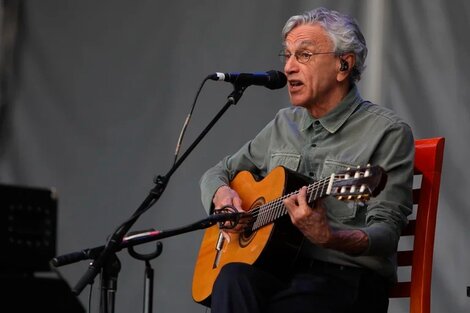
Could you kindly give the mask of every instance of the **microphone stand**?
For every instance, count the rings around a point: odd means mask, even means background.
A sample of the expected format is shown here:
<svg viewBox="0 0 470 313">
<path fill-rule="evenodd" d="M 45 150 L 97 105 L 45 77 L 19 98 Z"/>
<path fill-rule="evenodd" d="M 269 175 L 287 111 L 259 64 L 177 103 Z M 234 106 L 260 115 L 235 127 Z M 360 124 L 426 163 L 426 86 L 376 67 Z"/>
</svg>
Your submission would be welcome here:
<svg viewBox="0 0 470 313">
<path fill-rule="evenodd" d="M 160 255 L 162 251 L 163 244 L 160 242 L 156 242 L 156 249 L 154 252 L 147 254 L 142 254 L 138 253 L 134 250 L 133 246 L 127 248 L 130 255 L 136 259 L 140 260 L 145 261 L 145 269 L 144 278 L 145 276 L 144 285 L 144 298 L 143 313 L 151 313 L 153 308 L 153 293 L 154 275 L 154 271 L 150 264 L 150 260 L 154 259 Z"/>
<path fill-rule="evenodd" d="M 153 287 L 153 282 L 154 272 L 150 265 L 149 261 L 159 256 L 162 250 L 162 242 L 156 242 L 157 249 L 153 252 L 148 254 L 139 254 L 134 249 L 135 246 L 194 231 L 211 227 L 217 223 L 221 224 L 230 221 L 236 225 L 241 218 L 250 216 L 250 213 L 238 212 L 233 213 L 220 213 L 211 215 L 204 219 L 186 226 L 169 230 L 159 231 L 155 230 L 136 232 L 123 238 L 122 242 L 118 244 L 115 252 L 127 248 L 130 255 L 136 259 L 145 261 L 146 267 L 145 273 L 144 308 L 144 313 L 152 313 Z M 108 259 L 103 267 L 101 274 L 101 285 L 100 312 L 114 312 L 115 296 L 117 288 L 117 275 L 120 270 L 121 265 L 114 252 L 113 257 Z M 88 259 L 94 259 L 108 247 L 103 245 L 82 250 L 78 252 L 74 252 L 55 257 L 50 262 L 52 266 L 58 267 L 74 263 Z"/>
<path fill-rule="evenodd" d="M 235 212 L 231 213 L 215 213 L 197 222 L 178 228 L 167 230 L 150 230 L 133 232 L 128 234 L 117 247 L 116 253 L 126 248 L 131 249 L 135 246 L 190 232 L 207 228 L 212 226 L 217 223 L 222 224 L 228 221 L 232 221 L 236 225 L 240 219 L 244 217 L 250 217 L 251 213 L 241 212 Z M 89 259 L 96 259 L 100 252 L 106 249 L 106 245 L 102 245 L 91 248 L 84 249 L 80 251 L 69 253 L 55 257 L 50 262 L 53 267 L 59 267 L 75 263 Z M 159 255 L 162 249 L 159 242 L 157 244 L 157 251 L 155 257 Z M 134 251 L 130 251 L 131 256 Z"/>
<path fill-rule="evenodd" d="M 105 295 L 109 293 L 114 294 L 117 281 L 117 275 L 116 270 L 110 270 L 105 268 L 112 267 L 114 262 L 109 261 L 117 258 L 116 253 L 119 249 L 122 241 L 125 235 L 141 215 L 153 205 L 157 202 L 165 190 L 170 178 L 173 174 L 209 131 L 227 110 L 232 105 L 237 104 L 247 86 L 243 85 L 234 84 L 234 90 L 227 98 L 227 102 L 190 146 L 174 164 L 170 169 L 167 174 L 163 176 L 159 175 L 154 180 L 155 186 L 151 190 L 149 194 L 131 217 L 131 218 L 124 223 L 112 234 L 105 247 L 96 254 L 98 254 L 79 281 L 72 290 L 75 295 L 79 295 L 88 284 L 92 284 L 98 273 L 114 273 L 111 275 L 103 275 L 105 280 L 102 285 L 109 290 L 100 294 Z M 101 313 L 112 313 L 114 309 L 114 303 L 110 303 L 105 299 L 102 301 L 110 311 Z M 113 296 L 111 302 L 115 301 Z M 116 283 L 110 282 L 115 281 Z"/>
</svg>

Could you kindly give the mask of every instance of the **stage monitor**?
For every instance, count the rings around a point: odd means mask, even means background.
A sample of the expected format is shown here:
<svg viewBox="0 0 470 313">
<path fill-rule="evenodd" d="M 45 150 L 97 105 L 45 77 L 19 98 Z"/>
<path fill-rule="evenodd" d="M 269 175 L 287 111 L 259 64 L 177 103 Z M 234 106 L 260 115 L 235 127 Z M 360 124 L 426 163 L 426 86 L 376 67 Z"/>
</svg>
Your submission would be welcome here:
<svg viewBox="0 0 470 313">
<path fill-rule="evenodd" d="M 50 269 L 49 262 L 56 254 L 57 201 L 57 197 L 56 193 L 53 189 L 41 188 L 35 188 L 0 184 L 0 246 L 4 247 L 0 255 L 0 271 L 13 271 L 24 272 L 47 271 Z"/>
</svg>

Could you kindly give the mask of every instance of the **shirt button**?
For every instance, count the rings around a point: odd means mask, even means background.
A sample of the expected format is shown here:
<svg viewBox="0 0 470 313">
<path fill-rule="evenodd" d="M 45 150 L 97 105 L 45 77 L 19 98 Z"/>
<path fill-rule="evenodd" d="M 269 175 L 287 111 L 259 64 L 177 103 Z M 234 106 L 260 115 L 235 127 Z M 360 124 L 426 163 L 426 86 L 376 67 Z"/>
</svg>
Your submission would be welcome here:
<svg viewBox="0 0 470 313">
<path fill-rule="evenodd" d="M 318 120 L 314 122 L 314 125 L 319 125 L 320 123 Z"/>
<path fill-rule="evenodd" d="M 312 177 L 314 176 L 314 172 L 309 172 L 308 175 Z"/>
<path fill-rule="evenodd" d="M 314 143 L 310 146 L 314 147 L 318 146 Z"/>
</svg>

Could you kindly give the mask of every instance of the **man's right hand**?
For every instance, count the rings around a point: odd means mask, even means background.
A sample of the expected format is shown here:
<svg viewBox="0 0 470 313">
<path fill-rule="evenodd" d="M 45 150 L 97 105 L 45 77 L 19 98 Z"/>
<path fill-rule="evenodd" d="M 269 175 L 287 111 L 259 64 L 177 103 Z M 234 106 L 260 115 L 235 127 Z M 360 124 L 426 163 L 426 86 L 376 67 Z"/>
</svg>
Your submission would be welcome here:
<svg viewBox="0 0 470 313">
<path fill-rule="evenodd" d="M 218 188 L 213 198 L 213 201 L 215 210 L 221 209 L 223 207 L 228 205 L 233 207 L 239 212 L 246 212 L 242 208 L 242 201 L 237 192 L 229 187 L 225 185 Z M 240 219 L 239 223 L 233 228 L 229 228 L 221 229 L 222 234 L 227 241 L 230 242 L 230 233 L 234 233 L 242 231 L 246 223 L 243 222 L 243 219 Z"/>
<path fill-rule="evenodd" d="M 243 210 L 241 206 L 242 202 L 242 201 L 237 192 L 229 187 L 225 185 L 218 188 L 213 198 L 213 202 L 216 210 L 228 205 L 235 207 L 239 212 L 243 212 Z"/>
</svg>

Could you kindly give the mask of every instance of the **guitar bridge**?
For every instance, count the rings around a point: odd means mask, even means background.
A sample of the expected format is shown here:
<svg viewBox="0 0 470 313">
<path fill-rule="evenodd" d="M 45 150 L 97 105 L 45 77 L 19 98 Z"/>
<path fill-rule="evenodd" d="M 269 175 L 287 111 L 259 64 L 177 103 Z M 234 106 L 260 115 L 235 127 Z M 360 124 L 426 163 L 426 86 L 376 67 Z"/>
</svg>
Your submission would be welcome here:
<svg viewBox="0 0 470 313">
<path fill-rule="evenodd" d="M 221 252 L 222 254 L 222 248 L 225 241 L 225 239 L 222 233 L 223 232 L 219 232 L 219 235 L 215 248 L 216 251 L 214 261 L 212 267 L 213 269 L 217 268 L 220 262 Z"/>
</svg>

